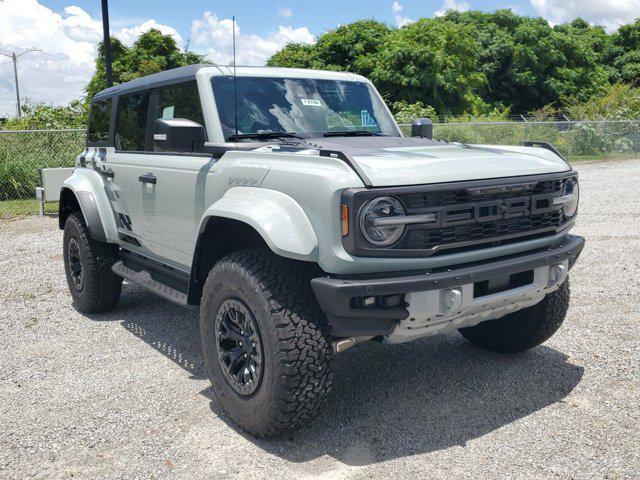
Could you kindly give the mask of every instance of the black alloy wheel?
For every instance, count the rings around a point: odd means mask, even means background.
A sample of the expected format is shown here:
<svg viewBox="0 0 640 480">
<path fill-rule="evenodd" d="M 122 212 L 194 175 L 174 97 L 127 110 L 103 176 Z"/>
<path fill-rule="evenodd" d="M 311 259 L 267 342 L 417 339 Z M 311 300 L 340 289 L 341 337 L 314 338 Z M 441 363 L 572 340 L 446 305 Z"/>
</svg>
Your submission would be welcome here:
<svg viewBox="0 0 640 480">
<path fill-rule="evenodd" d="M 73 237 L 69 239 L 67 250 L 70 274 L 73 285 L 77 291 L 82 291 L 84 284 L 84 271 L 82 263 L 82 259 L 80 253 L 80 248 L 76 239 Z"/>
<path fill-rule="evenodd" d="M 228 299 L 222 303 L 216 316 L 215 323 L 215 337 L 220 367 L 228 383 L 238 394 L 247 396 L 255 392 L 261 382 L 263 371 L 263 350 L 261 340 L 255 318 L 247 306 L 238 299 Z"/>
</svg>

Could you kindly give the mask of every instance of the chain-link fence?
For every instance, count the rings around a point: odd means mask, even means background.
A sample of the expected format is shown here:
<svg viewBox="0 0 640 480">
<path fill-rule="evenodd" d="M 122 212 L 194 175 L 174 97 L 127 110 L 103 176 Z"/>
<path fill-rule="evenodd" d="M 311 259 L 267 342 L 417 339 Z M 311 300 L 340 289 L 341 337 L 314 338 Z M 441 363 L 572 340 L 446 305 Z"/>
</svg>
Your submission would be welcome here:
<svg viewBox="0 0 640 480">
<path fill-rule="evenodd" d="M 551 142 L 568 160 L 636 158 L 640 155 L 640 121 L 535 121 L 521 117 L 522 121 L 439 123 L 434 125 L 434 137 L 439 140 L 476 144 L 522 145 L 525 140 Z M 35 196 L 35 188 L 40 185 L 40 169 L 50 167 L 70 167 L 85 145 L 85 129 L 71 130 L 46 130 L 16 131 L 0 130 L 0 217 L 38 212 L 38 206 Z M 411 125 L 401 125 L 402 132 L 408 136 L 411 132 Z M 55 211 L 58 207 L 50 204 L 49 211 Z"/>
<path fill-rule="evenodd" d="M 447 123 L 434 124 L 434 138 L 440 140 L 473 144 L 522 145 L 524 141 L 538 141 L 552 143 L 568 160 L 589 160 L 623 158 L 637 158 L 640 154 L 640 121 L 538 121 L 526 120 L 523 116 L 522 121 Z M 404 135 L 410 135 L 412 125 L 400 125 Z"/>
<path fill-rule="evenodd" d="M 35 213 L 39 210 L 35 195 L 35 188 L 41 185 L 40 172 L 41 168 L 72 167 L 76 157 L 84 148 L 86 136 L 86 131 L 81 128 L 71 130 L 26 130 L 22 131 L 0 130 L 0 218 L 8 216 Z M 54 206 L 49 206 L 50 210 L 54 210 Z"/>
</svg>

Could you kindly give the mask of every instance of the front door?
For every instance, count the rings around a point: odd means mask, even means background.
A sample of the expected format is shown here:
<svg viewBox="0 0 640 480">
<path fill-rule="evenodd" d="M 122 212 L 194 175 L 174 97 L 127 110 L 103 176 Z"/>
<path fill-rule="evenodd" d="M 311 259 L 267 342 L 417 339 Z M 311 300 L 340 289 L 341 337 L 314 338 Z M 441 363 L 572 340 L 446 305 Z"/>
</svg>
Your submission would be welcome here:
<svg viewBox="0 0 640 480">
<path fill-rule="evenodd" d="M 156 118 L 185 118 L 203 125 L 204 121 L 196 81 L 158 88 L 148 93 L 131 95 L 120 98 L 116 125 L 115 140 L 116 150 L 110 163 L 114 173 L 114 182 L 121 189 L 126 202 L 132 230 L 140 244 L 133 250 L 186 271 L 190 270 L 199 221 L 204 210 L 204 183 L 213 160 L 210 154 L 154 151 L 153 130 Z"/>
</svg>

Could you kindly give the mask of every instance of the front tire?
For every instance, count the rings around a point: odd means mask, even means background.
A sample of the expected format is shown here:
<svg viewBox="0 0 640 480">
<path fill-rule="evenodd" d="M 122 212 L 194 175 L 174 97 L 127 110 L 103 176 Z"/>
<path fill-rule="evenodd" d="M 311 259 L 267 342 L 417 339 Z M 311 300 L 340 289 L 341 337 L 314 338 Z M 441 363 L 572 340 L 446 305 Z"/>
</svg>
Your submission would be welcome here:
<svg viewBox="0 0 640 480">
<path fill-rule="evenodd" d="M 118 246 L 111 244 L 97 241 L 91 238 L 88 228 L 80 212 L 70 214 L 65 223 L 63 242 L 63 256 L 67 281 L 71 295 L 75 304 L 80 312 L 91 313 L 101 312 L 113 309 L 117 304 L 121 294 L 122 278 L 113 273 L 111 268 L 118 259 Z"/>
<path fill-rule="evenodd" d="M 512 353 L 524 351 L 539 345 L 547 340 L 559 329 L 563 322 L 567 312 L 570 300 L 570 287 L 568 276 L 561 286 L 553 292 L 546 295 L 542 301 L 535 305 L 518 311 L 495 320 L 487 321 L 471 327 L 459 329 L 462 336 L 479 347 L 498 353 Z"/>
<path fill-rule="evenodd" d="M 332 385 L 332 349 L 323 313 L 318 306 L 310 286 L 311 264 L 290 261 L 265 250 L 251 250 L 232 254 L 219 261 L 211 270 L 204 286 L 200 312 L 200 332 L 206 368 L 215 392 L 224 410 L 239 427 L 258 438 L 278 436 L 298 428 L 312 419 L 325 402 Z"/>
</svg>

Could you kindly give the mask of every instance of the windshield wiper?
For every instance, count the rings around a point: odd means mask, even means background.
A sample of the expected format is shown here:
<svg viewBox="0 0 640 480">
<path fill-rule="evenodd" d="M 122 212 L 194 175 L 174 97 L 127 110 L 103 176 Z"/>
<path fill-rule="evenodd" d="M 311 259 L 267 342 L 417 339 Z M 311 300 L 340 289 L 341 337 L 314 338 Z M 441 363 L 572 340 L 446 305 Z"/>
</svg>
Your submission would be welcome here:
<svg viewBox="0 0 640 480">
<path fill-rule="evenodd" d="M 364 130 L 347 130 L 343 131 L 330 131 L 324 132 L 323 137 L 345 136 L 379 136 L 384 135 L 380 133 Z"/>
<path fill-rule="evenodd" d="M 228 136 L 228 140 L 251 139 L 265 139 L 288 138 L 294 138 L 303 139 L 300 135 L 290 132 L 263 132 L 259 133 L 254 133 L 232 134 Z"/>
</svg>

